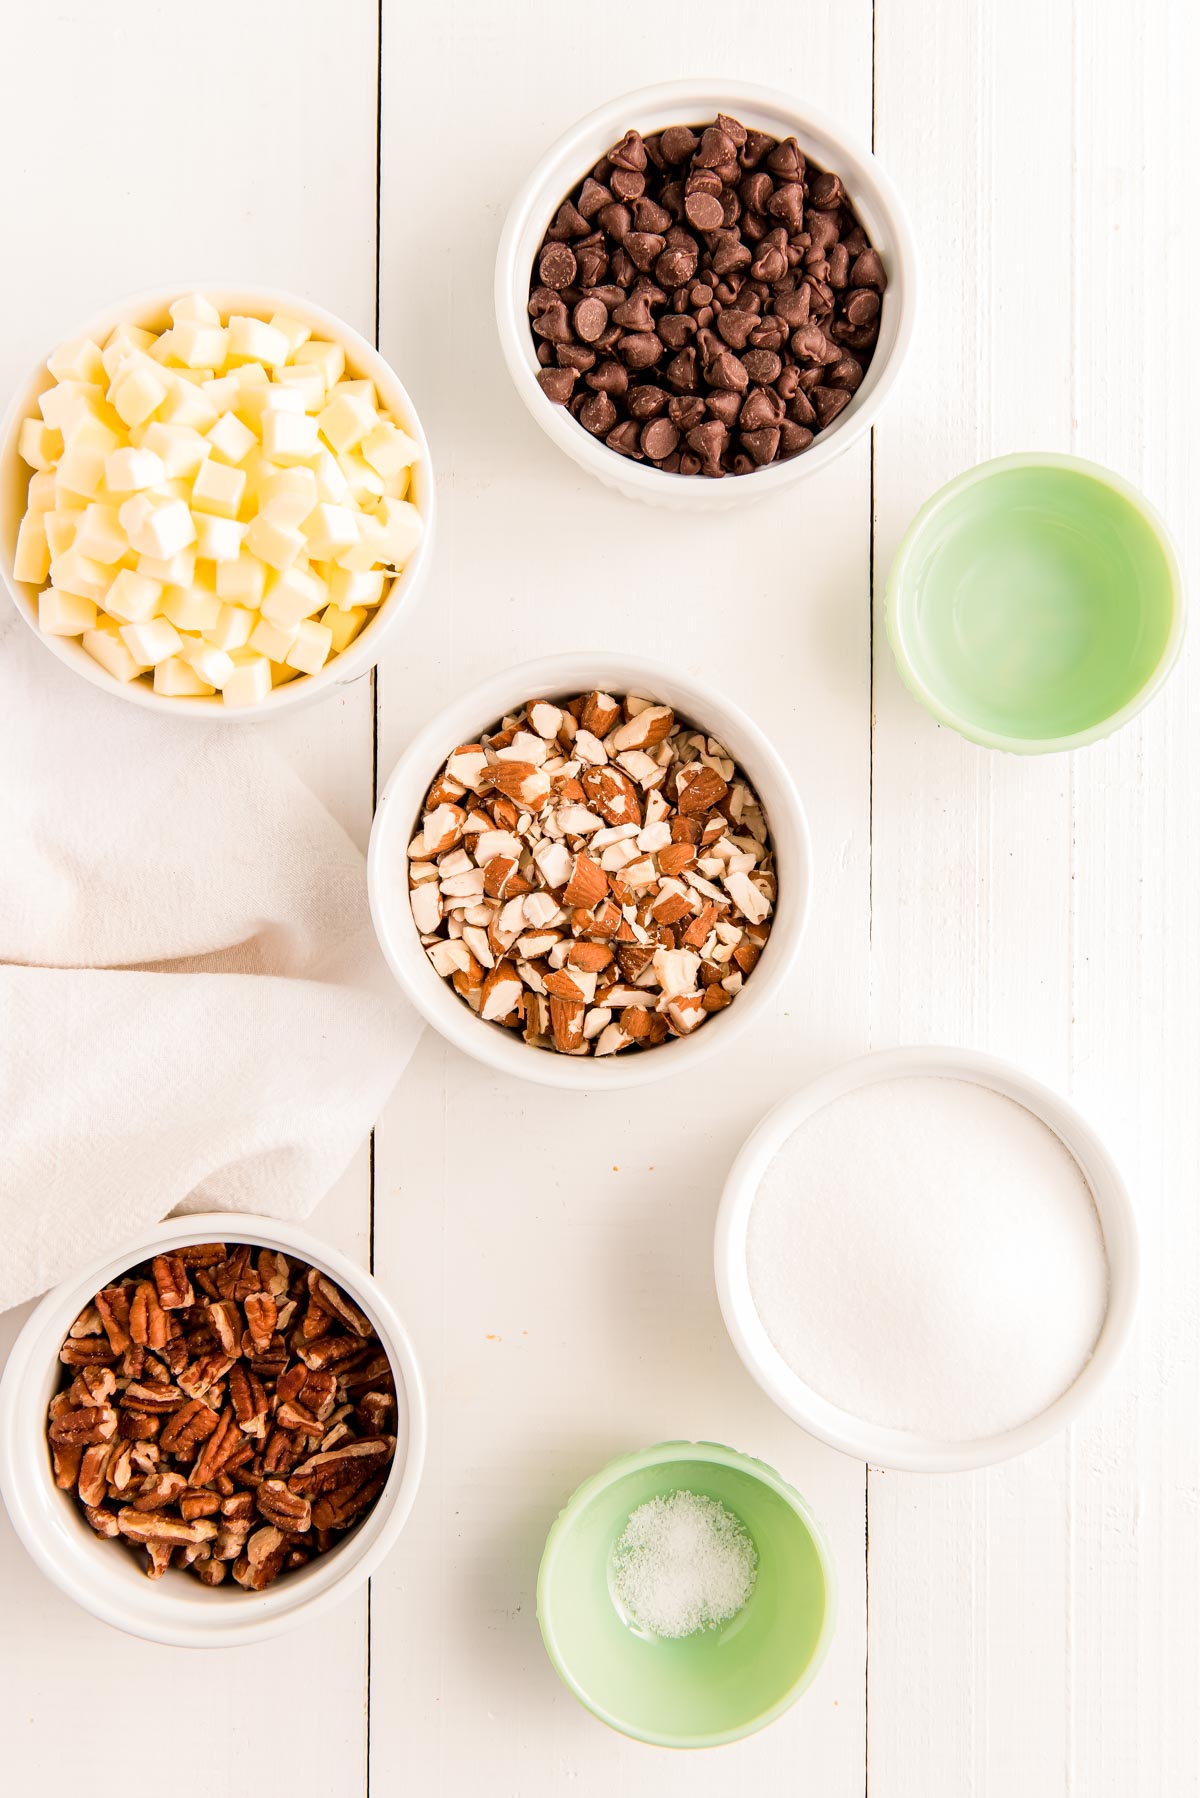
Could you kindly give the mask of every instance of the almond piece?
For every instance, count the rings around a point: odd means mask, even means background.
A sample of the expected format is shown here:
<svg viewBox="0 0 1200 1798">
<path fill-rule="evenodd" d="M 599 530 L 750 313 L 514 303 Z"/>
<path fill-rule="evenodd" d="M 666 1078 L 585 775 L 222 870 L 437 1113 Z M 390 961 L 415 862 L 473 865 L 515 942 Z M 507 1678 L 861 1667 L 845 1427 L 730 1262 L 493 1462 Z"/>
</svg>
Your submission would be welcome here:
<svg viewBox="0 0 1200 1798">
<path fill-rule="evenodd" d="M 495 786 L 502 795 L 535 813 L 540 812 L 550 799 L 551 783 L 543 770 L 528 761 L 507 761 L 495 763 L 490 772 Z"/>
<path fill-rule="evenodd" d="M 523 993 L 523 983 L 510 962 L 502 961 L 487 974 L 482 987 L 480 1015 L 486 1021 L 500 1021 L 515 1011 Z"/>
<path fill-rule="evenodd" d="M 642 824 L 642 810 L 636 787 L 630 777 L 618 768 L 607 766 L 585 768 L 581 774 L 581 784 L 589 803 L 610 826 Z"/>
<path fill-rule="evenodd" d="M 572 1053 L 583 1045 L 583 1026 L 585 1007 L 582 1001 L 576 1001 L 552 996 L 549 1001 L 551 1025 L 555 1045 L 560 1053 Z"/>
<path fill-rule="evenodd" d="M 424 815 L 420 834 L 425 846 L 426 857 L 433 858 L 455 847 L 462 839 L 462 829 L 466 814 L 460 806 L 445 802 Z"/>
<path fill-rule="evenodd" d="M 657 852 L 659 870 L 666 877 L 674 877 L 695 863 L 695 851 L 691 844 L 684 842 L 672 842 L 666 847 Z"/>
<path fill-rule="evenodd" d="M 608 693 L 594 691 L 585 696 L 578 718 L 580 728 L 587 731 L 597 738 L 604 738 L 621 717 L 621 704 Z"/>
<path fill-rule="evenodd" d="M 575 855 L 570 879 L 563 896 L 565 905 L 591 908 L 608 896 L 608 882 L 605 873 L 596 861 L 584 850 Z"/>
<path fill-rule="evenodd" d="M 609 734 L 605 743 L 609 753 L 616 754 L 630 750 L 650 748 L 662 741 L 668 736 L 675 723 L 673 710 L 669 706 L 648 704 Z"/>
<path fill-rule="evenodd" d="M 563 714 L 558 707 L 546 701 L 533 701 L 528 708 L 528 718 L 533 730 L 541 737 L 548 740 L 556 738 L 562 726 Z"/>
<path fill-rule="evenodd" d="M 613 961 L 613 950 L 604 944 L 577 941 L 571 947 L 568 959 L 570 966 L 584 971 L 599 972 Z"/>
</svg>

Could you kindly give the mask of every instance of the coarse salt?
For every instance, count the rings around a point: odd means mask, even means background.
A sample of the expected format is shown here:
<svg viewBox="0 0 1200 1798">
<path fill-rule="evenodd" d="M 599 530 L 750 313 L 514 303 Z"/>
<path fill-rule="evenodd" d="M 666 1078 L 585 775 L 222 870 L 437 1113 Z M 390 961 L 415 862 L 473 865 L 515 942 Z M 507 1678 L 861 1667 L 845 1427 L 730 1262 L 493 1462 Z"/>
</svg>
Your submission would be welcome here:
<svg viewBox="0 0 1200 1798">
<path fill-rule="evenodd" d="M 682 1489 L 645 1502 L 632 1512 L 612 1556 L 612 1585 L 616 1600 L 632 1624 L 657 1637 L 677 1638 L 714 1627 L 738 1614 L 748 1600 L 755 1580 L 758 1559 L 754 1544 L 741 1521 L 722 1504 L 708 1496 Z"/>
<path fill-rule="evenodd" d="M 1107 1258 L 1091 1192 L 1075 1160 L 1054 1132 L 1021 1105 L 976 1082 L 910 1075 L 847 1092 L 805 1120 L 781 1148 L 763 1178 L 748 1221 L 747 1264 L 753 1301 L 766 1332 L 788 1366 L 826 1400 L 866 1422 L 962 1443 L 1006 1431 L 1041 1413 L 1070 1387 L 1090 1358 L 1104 1319 L 1108 1289 Z"/>
</svg>

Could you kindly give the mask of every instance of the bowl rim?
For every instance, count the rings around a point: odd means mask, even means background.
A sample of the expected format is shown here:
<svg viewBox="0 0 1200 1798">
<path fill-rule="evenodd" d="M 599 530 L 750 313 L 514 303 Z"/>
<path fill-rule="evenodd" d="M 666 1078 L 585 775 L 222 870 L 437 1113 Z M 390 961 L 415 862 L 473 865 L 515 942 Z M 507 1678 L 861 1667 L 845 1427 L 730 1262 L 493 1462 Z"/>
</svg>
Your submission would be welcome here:
<svg viewBox="0 0 1200 1798">
<path fill-rule="evenodd" d="M 285 289 L 212 280 L 163 284 L 116 299 L 50 347 L 17 384 L 0 420 L 0 509 L 5 507 L 7 468 L 20 464 L 17 443 L 20 427 L 38 396 L 53 384 L 45 364 L 59 344 L 85 335 L 100 341 L 121 323 L 149 313 L 163 311 L 173 300 L 197 293 L 212 297 L 223 315 L 243 304 L 252 314 L 291 311 L 305 318 L 342 345 L 357 368 L 391 394 L 386 404 L 420 446 L 422 536 L 416 550 L 358 636 L 340 655 L 331 658 L 316 675 L 298 675 L 253 707 L 225 707 L 216 696 L 191 697 L 158 695 L 140 680 L 120 683 L 83 650 L 77 639 L 55 637 L 41 632 L 24 584 L 15 581 L 9 556 L 0 538 L 0 581 L 21 617 L 36 637 L 59 661 L 100 690 L 149 711 L 201 724 L 255 722 L 310 703 L 334 688 L 357 680 L 375 664 L 403 608 L 411 612 L 427 574 L 436 526 L 436 479 L 427 435 L 410 393 L 380 350 L 338 315 L 301 295 Z"/>
<path fill-rule="evenodd" d="M 620 1090 L 689 1071 L 736 1040 L 788 976 L 797 958 L 810 913 L 814 880 L 812 843 L 805 810 L 787 765 L 759 725 L 710 683 L 658 661 L 603 651 L 580 651 L 539 658 L 492 674 L 434 715 L 401 753 L 379 795 L 367 853 L 368 895 L 376 936 L 393 975 L 427 1022 L 447 1041 L 496 1071 L 552 1087 L 589 1092 Z M 603 1058 L 570 1056 L 531 1047 L 510 1032 L 486 1026 L 411 946 L 416 937 L 410 909 L 393 899 L 390 858 L 395 831 L 414 828 L 416 817 L 392 816 L 409 784 L 423 793 L 452 747 L 473 737 L 517 703 L 542 694 L 565 694 L 591 683 L 612 692 L 640 692 L 643 682 L 651 692 L 673 689 L 689 697 L 684 716 L 702 718 L 708 705 L 753 746 L 753 771 L 740 754 L 736 758 L 762 796 L 757 773 L 766 768 L 776 789 L 776 805 L 767 804 L 768 819 L 785 812 L 794 843 L 795 872 L 787 900 L 778 903 L 764 956 L 737 1001 L 693 1034 L 651 1051 Z M 778 856 L 779 828 L 771 826 Z"/>
<path fill-rule="evenodd" d="M 815 1680 L 826 1658 L 837 1626 L 838 1594 L 836 1564 L 823 1527 L 800 1492 L 770 1465 L 749 1453 L 711 1441 L 671 1440 L 617 1457 L 580 1483 L 559 1510 L 548 1531 L 538 1569 L 535 1612 L 546 1653 L 560 1680 L 586 1710 L 617 1733 L 648 1744 L 677 1749 L 702 1749 L 731 1743 L 757 1733 L 785 1713 Z M 548 1619 L 545 1598 L 551 1572 L 572 1521 L 591 1499 L 627 1474 L 685 1461 L 707 1462 L 744 1473 L 782 1497 L 799 1518 L 814 1545 L 821 1570 L 825 1599 L 821 1628 L 809 1659 L 788 1690 L 741 1728 L 698 1736 L 639 1730 L 626 1726 L 602 1705 L 592 1700 L 570 1672 Z"/>
<path fill-rule="evenodd" d="M 504 359 L 521 399 L 542 429 L 574 461 L 605 482 L 650 503 L 722 510 L 739 501 L 763 498 L 820 469 L 845 452 L 869 430 L 897 380 L 911 344 L 919 307 L 919 263 L 913 231 L 900 193 L 870 147 L 826 113 L 774 87 L 713 76 L 654 84 L 623 94 L 596 107 L 562 132 L 539 158 L 511 201 L 499 241 L 494 284 L 497 325 Z M 821 432 L 807 451 L 742 477 L 714 481 L 670 473 L 623 458 L 585 433 L 563 408 L 549 403 L 535 381 L 536 360 L 525 307 L 531 270 L 517 252 L 535 211 L 548 219 L 580 174 L 565 176 L 567 164 L 575 168 L 589 138 L 607 144 L 614 130 L 669 107 L 776 114 L 798 139 L 828 143 L 844 161 L 838 169 L 860 218 L 865 211 L 874 221 L 870 234 L 877 247 L 882 222 L 889 285 L 897 322 L 895 336 L 884 358 L 873 357 L 862 387 L 829 430 Z M 557 197 L 546 204 L 545 191 L 552 186 Z M 823 167 L 834 163 L 822 150 Z"/>
<path fill-rule="evenodd" d="M 908 690 L 935 719 L 981 747 L 1021 755 L 1049 754 L 1083 748 L 1114 734 L 1150 703 L 1166 682 L 1180 654 L 1186 630 L 1186 595 L 1178 550 L 1166 522 L 1149 500 L 1131 483 L 1111 469 L 1088 459 L 1061 452 L 1017 452 L 983 461 L 953 477 L 926 500 L 909 523 L 888 572 L 885 593 L 885 625 L 898 671 Z M 940 512 L 970 488 L 1005 473 L 1040 468 L 1065 471 L 1108 487 L 1138 513 L 1154 535 L 1164 556 L 1171 593 L 1171 621 L 1166 640 L 1156 664 L 1136 693 L 1116 712 L 1079 731 L 1046 738 L 1018 738 L 979 726 L 946 704 L 921 677 L 909 655 L 905 638 L 908 567 L 926 530 Z"/>
<path fill-rule="evenodd" d="M 424 1384 L 410 1336 L 373 1274 L 295 1222 L 241 1211 L 203 1212 L 173 1215 L 89 1261 L 44 1295 L 18 1333 L 0 1381 L 0 1492 L 15 1533 L 42 1574 L 85 1611 L 125 1633 L 172 1647 L 220 1649 L 261 1641 L 327 1614 L 370 1577 L 398 1538 L 412 1511 L 422 1476 L 429 1432 Z M 307 1591 L 290 1590 L 285 1580 L 260 1594 L 246 1594 L 246 1607 L 200 1630 L 181 1617 L 154 1613 L 161 1589 L 155 1581 L 110 1592 L 101 1585 L 86 1585 L 53 1552 L 39 1523 L 50 1505 L 76 1506 L 75 1494 L 56 1488 L 46 1444 L 42 1378 L 70 1322 L 99 1286 L 151 1255 L 188 1242 L 211 1240 L 275 1248 L 320 1268 L 341 1284 L 371 1317 L 405 1397 L 408 1441 L 402 1465 L 397 1460 L 374 1507 L 339 1547 L 311 1565 L 325 1576 Z M 341 1552 L 369 1529 L 352 1559 Z M 95 1552 L 111 1554 L 112 1545 L 96 1536 Z M 31 1444 L 27 1431 L 36 1419 L 36 1441 Z"/>
<path fill-rule="evenodd" d="M 1123 1354 L 1134 1322 L 1140 1276 L 1140 1254 L 1136 1214 L 1121 1172 L 1097 1132 L 1071 1102 L 1012 1063 L 977 1051 L 944 1044 L 880 1050 L 832 1067 L 789 1093 L 764 1116 L 741 1147 L 728 1173 L 718 1209 L 714 1243 L 714 1265 L 718 1299 L 726 1329 L 749 1374 L 780 1409 L 814 1437 L 870 1466 L 897 1471 L 939 1473 L 966 1471 L 994 1465 L 1040 1445 L 1071 1423 L 1091 1400 Z M 972 1081 L 1022 1105 L 1057 1135 L 1087 1181 L 1100 1225 L 1108 1266 L 1108 1295 L 1104 1318 L 1092 1352 L 1072 1384 L 1046 1409 L 1008 1431 L 956 1443 L 874 1424 L 829 1402 L 791 1369 L 765 1332 L 750 1291 L 745 1250 L 748 1223 L 760 1181 L 781 1145 L 807 1117 L 849 1092 L 886 1080 L 923 1075 Z"/>
</svg>

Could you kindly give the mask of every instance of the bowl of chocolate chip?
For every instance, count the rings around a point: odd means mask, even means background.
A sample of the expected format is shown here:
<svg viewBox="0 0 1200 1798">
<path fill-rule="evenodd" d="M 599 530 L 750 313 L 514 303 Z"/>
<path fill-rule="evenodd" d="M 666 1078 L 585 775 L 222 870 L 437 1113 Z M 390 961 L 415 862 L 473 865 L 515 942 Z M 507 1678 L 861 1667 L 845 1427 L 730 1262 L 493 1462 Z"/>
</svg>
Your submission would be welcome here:
<svg viewBox="0 0 1200 1798">
<path fill-rule="evenodd" d="M 760 728 L 719 691 L 689 675 L 633 657 L 582 651 L 505 670 L 454 703 L 417 736 L 393 771 L 379 802 L 368 855 L 368 886 L 377 935 L 394 973 L 424 1017 L 456 1046 L 502 1072 L 576 1091 L 616 1089 L 687 1071 L 729 1044 L 777 1001 L 803 934 L 811 882 L 811 850 L 805 815 L 789 771 Z"/>
<path fill-rule="evenodd" d="M 217 1213 L 172 1218 L 81 1271 L 45 1297 L 18 1336 L 0 1385 L 0 1489 L 16 1532 L 42 1571 L 85 1610 L 128 1633 L 179 1647 L 227 1647 L 261 1639 L 322 1615 L 362 1584 L 396 1540 L 414 1502 L 425 1450 L 425 1407 L 419 1371 L 405 1330 L 373 1277 L 296 1225 L 243 1214 Z"/>
<path fill-rule="evenodd" d="M 503 353 L 518 392 L 541 428 L 579 465 L 628 496 L 669 507 L 719 510 L 765 496 L 826 465 L 867 432 L 900 371 L 915 323 L 916 259 L 904 206 L 873 154 L 819 114 L 767 89 L 712 80 L 659 85 L 611 102 L 577 123 L 545 155 L 514 200 L 500 240 L 495 301 Z"/>
</svg>

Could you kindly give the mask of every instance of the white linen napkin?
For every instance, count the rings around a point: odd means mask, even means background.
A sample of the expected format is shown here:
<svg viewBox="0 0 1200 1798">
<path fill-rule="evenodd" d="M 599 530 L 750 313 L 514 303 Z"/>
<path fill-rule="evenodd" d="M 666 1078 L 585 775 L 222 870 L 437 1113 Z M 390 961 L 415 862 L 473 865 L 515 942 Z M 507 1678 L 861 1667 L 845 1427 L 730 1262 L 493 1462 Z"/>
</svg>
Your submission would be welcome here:
<svg viewBox="0 0 1200 1798">
<path fill-rule="evenodd" d="M 91 689 L 36 644 L 14 612 L 0 612 L 0 1311 L 30 1296 L 174 1209 L 241 1208 L 290 1218 L 306 1213 L 334 1182 L 366 1135 L 412 1053 L 421 1025 L 392 980 L 372 934 L 363 857 L 309 789 L 266 747 L 253 725 L 196 726 L 153 715 Z"/>
</svg>

